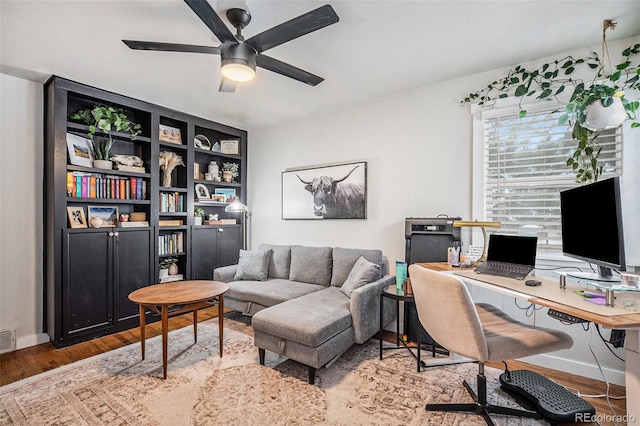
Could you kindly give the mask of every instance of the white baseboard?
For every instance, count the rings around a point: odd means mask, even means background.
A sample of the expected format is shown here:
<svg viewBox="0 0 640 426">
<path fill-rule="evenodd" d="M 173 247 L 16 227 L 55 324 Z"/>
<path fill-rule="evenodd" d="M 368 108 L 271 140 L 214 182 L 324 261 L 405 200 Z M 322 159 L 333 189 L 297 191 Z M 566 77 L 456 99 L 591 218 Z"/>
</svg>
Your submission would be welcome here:
<svg viewBox="0 0 640 426">
<path fill-rule="evenodd" d="M 21 349 L 49 342 L 50 341 L 49 336 L 45 333 L 41 333 L 39 334 L 35 334 L 21 337 L 16 339 L 16 349 Z"/>
<path fill-rule="evenodd" d="M 520 359 L 520 360 L 531 364 L 577 375 L 604 382 L 604 380 L 597 365 L 584 363 L 570 360 L 569 359 L 556 357 L 549 354 L 542 354 Z M 615 385 L 625 386 L 625 371 L 602 368 L 608 382 Z"/>
</svg>

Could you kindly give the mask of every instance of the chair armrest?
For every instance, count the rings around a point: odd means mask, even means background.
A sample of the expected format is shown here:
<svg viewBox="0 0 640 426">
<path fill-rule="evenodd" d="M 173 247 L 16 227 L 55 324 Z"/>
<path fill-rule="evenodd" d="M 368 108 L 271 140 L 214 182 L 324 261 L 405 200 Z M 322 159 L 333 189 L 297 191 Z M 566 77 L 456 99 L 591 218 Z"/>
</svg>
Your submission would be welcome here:
<svg viewBox="0 0 640 426">
<path fill-rule="evenodd" d="M 354 339 L 355 343 L 361 344 L 365 342 L 380 330 L 380 295 L 383 288 L 395 283 L 395 276 L 387 275 L 380 279 L 357 289 L 351 293 L 350 308 L 354 332 Z M 393 301 L 389 299 L 385 300 L 383 325 L 386 325 L 395 319 L 395 303 L 385 303 Z"/>
<path fill-rule="evenodd" d="M 235 276 L 236 271 L 238 264 L 221 267 L 216 268 L 214 271 L 213 278 L 215 281 L 219 281 L 227 283 L 233 281 Z"/>
</svg>

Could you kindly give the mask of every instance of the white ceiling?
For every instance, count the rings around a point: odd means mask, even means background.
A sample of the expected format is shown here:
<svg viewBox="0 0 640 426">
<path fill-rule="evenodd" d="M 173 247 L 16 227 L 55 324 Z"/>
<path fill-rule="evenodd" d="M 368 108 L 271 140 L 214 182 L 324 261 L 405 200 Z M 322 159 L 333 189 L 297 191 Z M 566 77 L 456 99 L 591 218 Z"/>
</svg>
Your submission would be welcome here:
<svg viewBox="0 0 640 426">
<path fill-rule="evenodd" d="M 130 50 L 119 40 L 128 39 L 216 46 L 220 43 L 182 0 L 40 0 L 0 0 L 1 27 L 0 70 L 5 73 L 42 82 L 52 74 L 101 88 L 250 130 L 271 126 L 446 80 L 510 65 L 600 43 L 603 19 L 612 19 L 620 23 L 615 30 L 606 32 L 608 41 L 640 34 L 640 0 L 568 1 L 453 1 L 412 1 L 396 0 L 374 1 L 330 1 L 340 18 L 338 23 L 269 50 L 268 55 L 324 77 L 325 81 L 315 88 L 259 68 L 255 81 L 238 87 L 235 93 L 218 93 L 220 57 L 215 55 Z M 243 32 L 247 38 L 326 3 L 308 0 L 288 1 L 262 0 L 208 0 L 225 21 L 224 10 L 246 4 L 252 15 L 252 22 Z"/>
</svg>

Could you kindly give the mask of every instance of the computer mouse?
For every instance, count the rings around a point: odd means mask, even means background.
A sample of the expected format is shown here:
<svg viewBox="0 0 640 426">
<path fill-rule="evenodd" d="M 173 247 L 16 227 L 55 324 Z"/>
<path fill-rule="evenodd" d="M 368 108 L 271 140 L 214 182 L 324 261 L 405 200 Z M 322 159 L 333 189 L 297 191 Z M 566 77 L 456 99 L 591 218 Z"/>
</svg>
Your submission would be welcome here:
<svg viewBox="0 0 640 426">
<path fill-rule="evenodd" d="M 525 280 L 525 285 L 530 286 L 538 286 L 542 284 L 541 281 L 535 280 L 527 280 L 526 282 Z"/>
</svg>

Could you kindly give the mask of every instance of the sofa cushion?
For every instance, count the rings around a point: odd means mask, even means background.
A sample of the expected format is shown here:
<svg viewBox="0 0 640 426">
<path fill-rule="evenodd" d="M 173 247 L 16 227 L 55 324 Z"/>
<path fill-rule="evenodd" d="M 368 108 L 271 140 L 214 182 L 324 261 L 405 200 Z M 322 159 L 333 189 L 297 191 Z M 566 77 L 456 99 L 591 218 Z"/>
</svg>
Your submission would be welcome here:
<svg viewBox="0 0 640 426">
<path fill-rule="evenodd" d="M 291 254 L 291 246 L 287 246 L 266 244 L 261 244 L 259 248 L 261 250 L 271 250 L 272 252 L 269 267 L 269 271 L 268 276 L 271 278 L 289 279 L 290 274 Z"/>
<path fill-rule="evenodd" d="M 381 278 L 381 266 L 377 264 L 368 261 L 362 256 L 359 257 L 344 283 L 340 289 L 346 295 L 350 297 L 352 292 L 358 288 L 375 281 Z"/>
<path fill-rule="evenodd" d="M 316 292 L 325 288 L 324 286 L 279 279 L 268 279 L 270 280 L 260 282 L 256 281 L 234 281 L 229 284 L 229 289 L 225 294 L 225 298 L 232 298 L 258 304 L 264 306 L 271 306 L 311 293 Z"/>
<path fill-rule="evenodd" d="M 328 287 L 320 291 L 297 298 L 263 310 L 255 314 L 252 319 L 252 325 L 255 331 L 264 333 L 312 347 L 317 347 L 328 340 L 352 326 L 352 322 L 350 310 L 350 300 L 337 287 Z"/>
<path fill-rule="evenodd" d="M 335 247 L 333 250 L 333 268 L 331 280 L 331 285 L 341 287 L 348 276 L 359 257 L 362 256 L 369 261 L 381 265 L 383 262 L 382 251 L 373 249 L 356 249 Z"/>
<path fill-rule="evenodd" d="M 333 249 L 330 247 L 319 247 L 293 246 L 291 250 L 291 266 L 289 279 L 300 282 L 324 285 L 329 285 L 331 280 L 332 264 L 332 253 Z"/>
<path fill-rule="evenodd" d="M 271 259 L 271 250 L 260 250 L 250 251 L 240 249 L 239 256 L 238 266 L 235 273 L 234 280 L 242 280 L 265 281 L 268 276 L 270 257 Z"/>
</svg>

